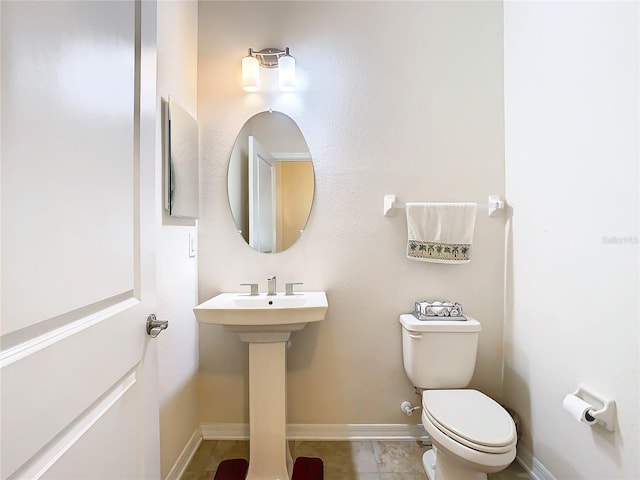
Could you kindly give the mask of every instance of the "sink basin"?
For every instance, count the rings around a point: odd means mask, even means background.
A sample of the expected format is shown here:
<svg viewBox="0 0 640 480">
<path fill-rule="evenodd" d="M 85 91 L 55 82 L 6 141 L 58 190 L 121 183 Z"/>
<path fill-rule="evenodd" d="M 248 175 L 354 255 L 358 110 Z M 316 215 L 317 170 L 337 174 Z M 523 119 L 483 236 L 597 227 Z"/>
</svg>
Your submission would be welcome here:
<svg viewBox="0 0 640 480">
<path fill-rule="evenodd" d="M 328 304 L 325 292 L 298 292 L 292 295 L 281 293 L 274 295 L 268 295 L 264 293 L 257 295 L 252 295 L 241 293 L 222 293 L 193 308 L 198 323 L 224 325 L 227 329 L 241 334 L 241 340 L 254 342 L 287 341 L 290 332 L 303 329 L 307 323 L 320 321 L 324 320 L 328 308 Z M 287 335 L 257 335 L 263 333 L 282 333 Z M 249 337 L 249 333 L 257 334 Z"/>
</svg>

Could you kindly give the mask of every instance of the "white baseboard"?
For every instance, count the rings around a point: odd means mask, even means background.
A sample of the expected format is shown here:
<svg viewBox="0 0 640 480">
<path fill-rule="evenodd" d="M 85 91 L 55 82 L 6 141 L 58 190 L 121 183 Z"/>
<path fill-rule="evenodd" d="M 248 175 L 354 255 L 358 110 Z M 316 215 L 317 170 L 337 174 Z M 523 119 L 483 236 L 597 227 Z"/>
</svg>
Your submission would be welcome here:
<svg viewBox="0 0 640 480">
<path fill-rule="evenodd" d="M 539 460 L 535 458 L 530 450 L 523 445 L 519 446 L 516 459 L 521 466 L 528 472 L 533 480 L 557 480 L 544 466 Z"/>
<path fill-rule="evenodd" d="M 423 426 L 419 424 L 414 425 L 398 424 L 288 424 L 287 429 L 287 438 L 291 440 L 413 440 L 424 440 L 428 438 Z M 201 424 L 202 438 L 209 440 L 236 440 L 249 438 L 249 424 L 228 424 Z"/>
<path fill-rule="evenodd" d="M 202 442 L 203 438 L 201 428 L 197 428 L 192 435 L 176 461 L 173 467 L 165 478 L 165 480 L 178 480 L 181 478 L 194 455 Z"/>
<path fill-rule="evenodd" d="M 201 433 L 204 440 L 245 440 L 249 439 L 249 424 L 229 423 L 216 423 L 214 424 L 201 424 L 200 427 Z"/>
</svg>

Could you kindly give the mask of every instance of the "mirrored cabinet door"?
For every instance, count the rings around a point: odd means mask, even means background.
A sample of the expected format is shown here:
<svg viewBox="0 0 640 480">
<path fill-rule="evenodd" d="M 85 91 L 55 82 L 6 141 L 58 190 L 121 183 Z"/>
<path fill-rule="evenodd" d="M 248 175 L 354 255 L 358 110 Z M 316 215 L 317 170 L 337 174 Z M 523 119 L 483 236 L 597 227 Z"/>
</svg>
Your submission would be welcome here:
<svg viewBox="0 0 640 480">
<path fill-rule="evenodd" d="M 199 218 L 199 196 L 198 125 L 196 119 L 170 96 L 165 104 L 165 122 L 166 126 L 165 135 L 166 140 L 165 151 L 166 160 L 165 177 L 166 183 L 165 206 L 168 212 L 172 217 L 191 218 Z"/>
</svg>

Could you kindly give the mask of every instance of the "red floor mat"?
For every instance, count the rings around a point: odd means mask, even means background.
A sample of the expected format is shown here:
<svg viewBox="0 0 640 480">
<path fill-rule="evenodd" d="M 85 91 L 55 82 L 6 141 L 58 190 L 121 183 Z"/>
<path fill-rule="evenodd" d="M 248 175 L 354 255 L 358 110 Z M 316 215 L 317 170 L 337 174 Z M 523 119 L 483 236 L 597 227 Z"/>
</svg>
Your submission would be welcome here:
<svg viewBox="0 0 640 480">
<path fill-rule="evenodd" d="M 320 458 L 302 457 L 298 457 L 294 464 L 292 480 L 323 480 L 323 463 Z M 245 480 L 248 469 L 248 461 L 244 459 L 229 459 L 221 462 L 218 467 L 213 480 Z"/>
<path fill-rule="evenodd" d="M 323 463 L 320 458 L 302 457 L 298 457 L 295 462 L 293 471 L 292 480 L 323 480 Z"/>
<path fill-rule="evenodd" d="M 230 460 L 225 460 L 220 463 L 212 480 L 245 480 L 247 473 L 249 464 L 246 459 L 228 459 Z"/>
</svg>

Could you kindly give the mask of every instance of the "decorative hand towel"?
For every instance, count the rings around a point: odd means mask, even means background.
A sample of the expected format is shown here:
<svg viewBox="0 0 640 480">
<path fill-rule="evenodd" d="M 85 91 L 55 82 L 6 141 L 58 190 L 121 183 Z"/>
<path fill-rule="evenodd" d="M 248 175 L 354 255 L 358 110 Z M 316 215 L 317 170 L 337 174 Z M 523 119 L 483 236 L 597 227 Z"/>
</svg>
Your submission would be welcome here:
<svg viewBox="0 0 640 480">
<path fill-rule="evenodd" d="M 474 230 L 477 206 L 475 203 L 406 203 L 406 211 L 408 232 L 407 255 L 409 259 L 429 262 L 454 264 L 470 262 L 470 251 Z"/>
</svg>

